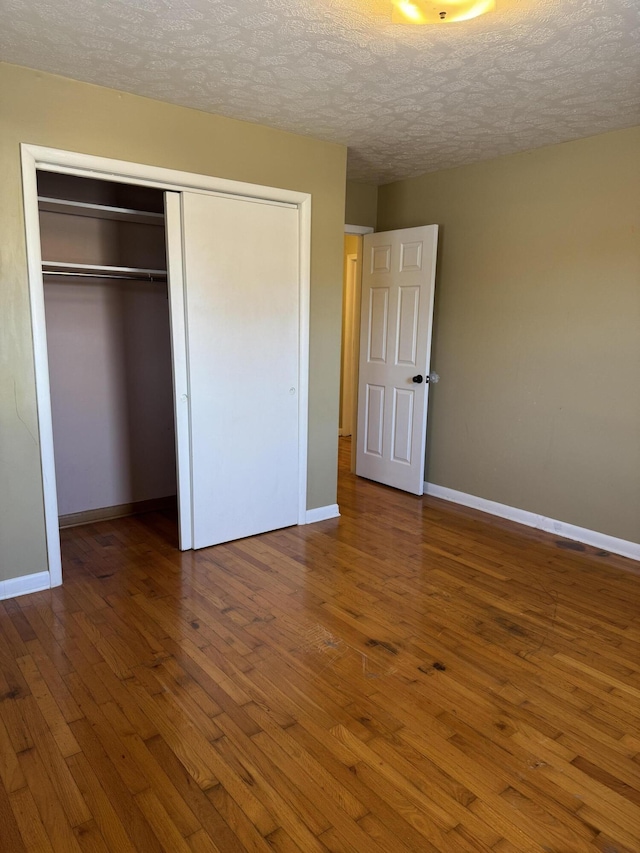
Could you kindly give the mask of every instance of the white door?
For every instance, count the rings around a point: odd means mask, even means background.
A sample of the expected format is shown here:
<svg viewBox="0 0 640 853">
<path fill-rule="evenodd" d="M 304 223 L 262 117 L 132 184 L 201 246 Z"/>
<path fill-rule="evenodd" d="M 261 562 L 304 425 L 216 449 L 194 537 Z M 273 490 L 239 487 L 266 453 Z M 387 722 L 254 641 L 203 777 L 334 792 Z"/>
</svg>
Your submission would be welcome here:
<svg viewBox="0 0 640 853">
<path fill-rule="evenodd" d="M 298 211 L 295 206 L 186 192 L 182 194 L 183 252 L 187 312 L 187 345 L 191 432 L 193 547 L 200 548 L 298 523 L 299 453 L 299 300 Z"/>
<path fill-rule="evenodd" d="M 419 495 L 423 494 L 429 376 L 438 226 L 433 225 L 365 235 L 363 253 L 356 474 Z"/>
</svg>

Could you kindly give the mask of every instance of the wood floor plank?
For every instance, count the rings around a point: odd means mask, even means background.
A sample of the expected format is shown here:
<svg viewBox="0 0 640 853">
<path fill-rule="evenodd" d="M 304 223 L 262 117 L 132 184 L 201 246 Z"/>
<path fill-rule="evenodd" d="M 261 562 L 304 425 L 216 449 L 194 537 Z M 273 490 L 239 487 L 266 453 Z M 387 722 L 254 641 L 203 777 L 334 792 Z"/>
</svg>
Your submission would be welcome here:
<svg viewBox="0 0 640 853">
<path fill-rule="evenodd" d="M 32 853 L 54 853 L 49 834 L 43 823 L 30 790 L 26 786 L 10 795 L 11 807 L 21 836 L 16 843 L 16 853 L 19 849 L 22 842 L 23 849 Z M 11 826 L 9 823 L 6 839 L 12 841 Z M 6 849 L 13 850 L 13 846 Z"/>
<path fill-rule="evenodd" d="M 0 603 L 0 853 L 159 853 L 172 850 L 187 853 L 311 853 L 637 853 L 640 849 L 640 566 L 586 545 L 576 550 L 557 537 L 429 497 L 417 498 L 351 475 L 350 443 L 340 440 L 339 519 L 281 530 L 195 552 L 177 551 L 175 514 L 165 511 L 61 530 L 64 586 Z"/>
<path fill-rule="evenodd" d="M 152 789 L 149 788 L 135 795 L 135 801 L 155 833 L 163 849 L 168 853 L 190 853 L 190 848 L 185 839 L 169 816 Z"/>
<path fill-rule="evenodd" d="M 226 735 L 218 741 L 217 746 L 221 753 L 231 765 L 236 765 L 246 777 L 251 780 L 252 789 L 272 815 L 278 815 L 278 822 L 288 835 L 300 845 L 301 849 L 318 852 L 321 848 L 315 838 L 328 827 L 327 819 L 316 805 L 308 799 L 305 788 L 297 789 L 294 780 L 289 781 L 280 770 L 276 762 L 269 761 L 254 740 L 248 738 L 229 718 L 220 722 Z"/>
<path fill-rule="evenodd" d="M 94 769 L 90 766 L 83 752 L 72 757 L 66 761 L 70 770 L 91 812 L 96 823 L 99 827 L 109 850 L 119 850 L 123 853 L 135 853 L 135 849 L 95 772 L 100 772 L 98 768 Z"/>
<path fill-rule="evenodd" d="M 35 662 L 31 656 L 28 655 L 17 660 L 18 664 L 41 713 L 61 755 L 66 758 L 81 751 L 58 705 L 50 691 Z"/>
<path fill-rule="evenodd" d="M 251 739 L 262 746 L 263 751 L 274 755 L 274 760 L 297 786 L 303 789 L 309 779 L 312 784 L 311 790 L 316 802 L 331 800 L 353 820 L 357 821 L 369 813 L 369 808 L 340 783 L 334 774 L 306 750 L 302 748 L 288 730 L 290 726 L 281 727 L 269 712 L 254 703 L 250 711 L 255 720 L 259 720 L 262 730 Z"/>
<path fill-rule="evenodd" d="M 4 786 L 0 785 L 0 849 L 12 850 L 16 853 L 24 853 L 25 849 L 25 844 L 11 804 L 10 795 L 7 791 Z M 25 790 L 26 782 L 22 789 Z"/>
<path fill-rule="evenodd" d="M 20 767 L 18 759 L 4 723 L 0 717 L 0 778 L 3 790 L 8 793 L 18 790 L 26 785 L 25 779 Z"/>
<path fill-rule="evenodd" d="M 437 849 L 429 841 L 429 831 L 424 832 L 425 822 L 417 809 L 405 799 L 396 797 L 402 803 L 398 809 L 379 781 L 379 777 L 370 777 L 362 770 L 362 766 L 354 754 L 343 755 L 343 746 L 331 733 L 325 732 L 319 727 L 314 728 L 306 721 L 305 726 L 299 725 L 292 726 L 289 731 L 296 742 L 319 761 L 335 778 L 337 782 L 368 809 L 368 814 L 376 815 L 409 850 L 433 850 Z"/>
<path fill-rule="evenodd" d="M 199 822 L 178 792 L 163 768 L 157 762 L 148 750 L 145 743 L 132 728 L 123 712 L 116 703 L 108 703 L 101 707 L 105 716 L 126 746 L 130 754 L 147 779 L 152 780 L 154 793 L 158 799 L 162 807 L 181 834 L 185 838 L 197 832 L 201 827 Z"/>
<path fill-rule="evenodd" d="M 80 853 L 80 848 L 74 835 L 73 828 L 85 822 L 76 820 L 74 824 L 70 822 L 69 814 L 65 812 L 59 792 L 50 779 L 46 767 L 36 748 L 20 753 L 21 766 L 27 781 L 29 790 L 35 803 L 48 838 L 54 850 L 67 850 L 71 853 Z"/>
<path fill-rule="evenodd" d="M 109 849 L 105 842 L 97 823 L 93 819 L 74 828 L 74 834 L 78 843 L 83 853 L 109 853 Z"/>
<path fill-rule="evenodd" d="M 211 836 L 203 829 L 186 838 L 192 853 L 221 853 L 221 849 L 214 841 Z"/>
<path fill-rule="evenodd" d="M 37 802 L 38 796 L 33 789 L 44 785 L 51 786 L 51 790 L 55 790 L 56 800 L 60 802 L 72 827 L 78 826 L 91 820 L 91 814 L 69 770 L 63 755 L 58 748 L 53 732 L 49 729 L 49 721 L 44 717 L 34 696 L 25 696 L 20 703 L 21 712 L 34 740 L 34 748 L 20 753 L 19 758 L 24 774 Z M 38 785 L 38 773 L 42 767 L 46 768 L 46 778 L 42 777 Z M 68 732 L 76 748 L 71 754 L 81 751 L 71 732 Z M 30 777 L 26 772 L 25 767 L 29 767 Z"/>
<path fill-rule="evenodd" d="M 259 827 L 255 824 L 222 784 L 209 790 L 206 795 L 219 813 L 223 816 L 226 823 L 237 837 L 239 844 L 239 849 L 251 853 L 264 853 L 271 850 L 271 846 L 266 839 L 280 828 L 272 829 L 265 837 Z"/>
<path fill-rule="evenodd" d="M 235 834 L 195 780 L 159 734 L 146 742 L 147 748 L 165 770 L 187 805 L 196 817 L 205 831 L 225 852 L 238 853 L 243 849 L 240 842 Z"/>
<path fill-rule="evenodd" d="M 150 853 L 160 853 L 162 848 L 136 803 L 130 791 L 126 789 L 121 776 L 116 769 L 112 759 L 94 733 L 91 724 L 83 719 L 71 724 L 75 736 L 81 746 L 88 765 L 95 774 L 114 812 L 136 851 L 144 850 Z M 110 816 L 108 810 L 105 814 L 105 820 L 109 820 Z M 99 811 L 93 816 L 98 821 Z M 71 762 L 78 757 L 73 756 Z M 94 797 L 96 791 L 94 785 Z"/>
</svg>

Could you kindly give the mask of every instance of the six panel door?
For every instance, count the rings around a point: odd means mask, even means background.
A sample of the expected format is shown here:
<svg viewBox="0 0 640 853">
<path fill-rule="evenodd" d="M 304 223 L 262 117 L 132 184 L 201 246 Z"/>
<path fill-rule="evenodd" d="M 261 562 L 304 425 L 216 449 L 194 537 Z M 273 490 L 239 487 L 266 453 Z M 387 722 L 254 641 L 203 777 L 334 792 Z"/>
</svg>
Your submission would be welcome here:
<svg viewBox="0 0 640 853">
<path fill-rule="evenodd" d="M 365 235 L 363 257 L 356 469 L 358 475 L 419 495 L 423 494 L 430 357 L 438 226 L 434 225 Z"/>
</svg>

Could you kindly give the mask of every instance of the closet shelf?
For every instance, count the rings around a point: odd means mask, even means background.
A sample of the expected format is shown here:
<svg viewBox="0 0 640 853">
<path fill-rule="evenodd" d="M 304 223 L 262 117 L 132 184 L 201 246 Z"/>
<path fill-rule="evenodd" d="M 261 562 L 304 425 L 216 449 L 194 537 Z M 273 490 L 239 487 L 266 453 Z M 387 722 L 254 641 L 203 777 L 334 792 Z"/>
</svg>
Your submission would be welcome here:
<svg viewBox="0 0 640 853">
<path fill-rule="evenodd" d="M 131 280 L 167 281 L 167 270 L 131 267 L 66 263 L 67 262 L 43 261 L 42 266 L 44 275 L 67 276 L 86 278 L 120 279 Z"/>
<path fill-rule="evenodd" d="M 38 196 L 39 210 L 41 211 L 67 214 L 86 217 L 123 221 L 162 226 L 164 225 L 164 214 L 121 207 L 111 206 L 94 203 L 75 201 L 42 196 Z"/>
</svg>

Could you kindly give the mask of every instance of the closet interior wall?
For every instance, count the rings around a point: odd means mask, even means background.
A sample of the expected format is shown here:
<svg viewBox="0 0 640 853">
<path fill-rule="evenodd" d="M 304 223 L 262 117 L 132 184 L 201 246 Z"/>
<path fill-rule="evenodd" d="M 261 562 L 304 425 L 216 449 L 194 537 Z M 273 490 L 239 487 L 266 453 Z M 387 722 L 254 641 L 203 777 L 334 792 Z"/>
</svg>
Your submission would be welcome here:
<svg viewBox="0 0 640 853">
<path fill-rule="evenodd" d="M 125 279 L 102 269 L 93 277 L 85 276 L 81 265 L 75 268 L 76 275 L 43 275 L 58 503 L 61 525 L 82 520 L 82 514 L 108 517 L 175 502 L 176 486 L 175 439 L 168 295 L 165 275 L 127 272 Z M 166 271 L 163 193 L 158 190 L 47 172 L 38 172 L 38 187 L 43 268 L 52 261 L 68 272 L 79 264 Z M 49 198 L 84 203 L 89 206 L 59 205 Z M 122 209 L 142 211 L 141 215 L 119 213 Z"/>
</svg>

